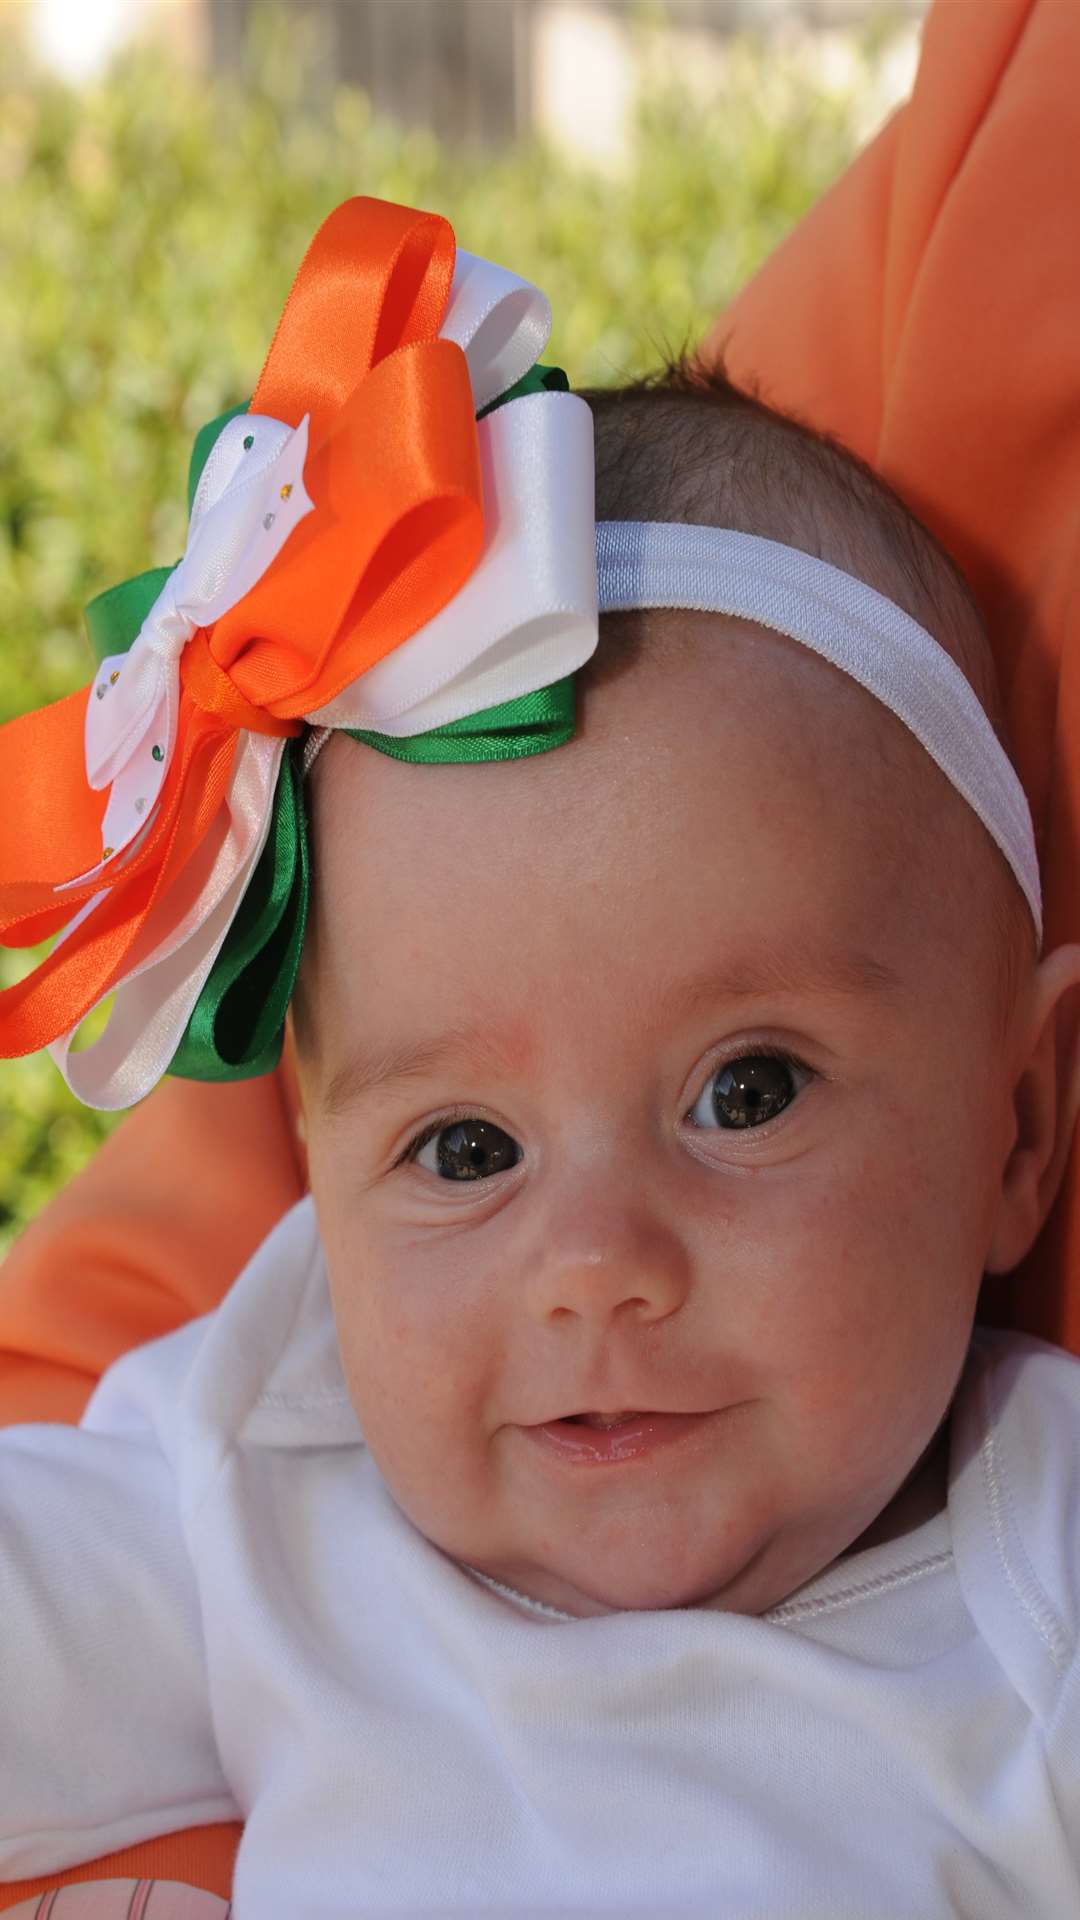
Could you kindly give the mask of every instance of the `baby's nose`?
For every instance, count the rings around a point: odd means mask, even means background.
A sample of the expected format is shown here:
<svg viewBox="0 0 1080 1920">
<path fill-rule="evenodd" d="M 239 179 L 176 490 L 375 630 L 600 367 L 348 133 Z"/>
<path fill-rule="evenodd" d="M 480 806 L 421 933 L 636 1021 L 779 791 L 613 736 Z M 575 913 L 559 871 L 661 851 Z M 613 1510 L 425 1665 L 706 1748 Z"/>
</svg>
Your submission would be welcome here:
<svg viewBox="0 0 1080 1920">
<path fill-rule="evenodd" d="M 677 1311 L 687 1296 L 691 1278 L 690 1254 L 677 1229 L 654 1212 L 643 1197 L 626 1196 L 622 1201 L 586 1201 L 565 1209 L 551 1221 L 525 1287 L 528 1307 L 535 1317 L 549 1323 L 574 1317 L 603 1324 L 614 1318 L 649 1323 Z"/>
</svg>

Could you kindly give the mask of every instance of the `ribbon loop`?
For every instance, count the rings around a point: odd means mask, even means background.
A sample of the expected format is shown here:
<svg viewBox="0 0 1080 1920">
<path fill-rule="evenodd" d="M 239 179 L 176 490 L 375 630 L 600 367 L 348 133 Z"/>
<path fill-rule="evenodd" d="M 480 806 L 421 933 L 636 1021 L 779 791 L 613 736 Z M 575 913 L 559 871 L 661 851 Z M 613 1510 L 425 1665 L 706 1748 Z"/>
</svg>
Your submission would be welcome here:
<svg viewBox="0 0 1080 1920">
<path fill-rule="evenodd" d="M 276 565 L 214 623 L 211 652 L 243 696 L 280 718 L 297 719 L 347 685 L 414 633 L 457 592 L 475 565 L 483 544 L 483 512 L 476 425 L 466 363 L 458 346 L 437 340 L 403 349 L 378 365 L 354 392 L 309 458 L 305 479 L 319 509 L 300 527 Z"/>
<path fill-rule="evenodd" d="M 503 268 L 459 249 L 448 308 L 440 336 L 461 345 L 468 363 L 476 412 L 481 412 L 512 387 L 538 362 L 547 344 L 552 326 L 551 307 L 545 295 L 536 287 Z"/>
<path fill-rule="evenodd" d="M 313 237 L 293 283 L 251 403 L 252 410 L 288 421 L 310 413 L 312 446 L 317 447 L 357 386 L 378 362 L 401 347 L 436 338 L 444 315 L 454 270 L 455 242 L 452 228 L 443 217 L 358 195 L 333 210 Z"/>
</svg>

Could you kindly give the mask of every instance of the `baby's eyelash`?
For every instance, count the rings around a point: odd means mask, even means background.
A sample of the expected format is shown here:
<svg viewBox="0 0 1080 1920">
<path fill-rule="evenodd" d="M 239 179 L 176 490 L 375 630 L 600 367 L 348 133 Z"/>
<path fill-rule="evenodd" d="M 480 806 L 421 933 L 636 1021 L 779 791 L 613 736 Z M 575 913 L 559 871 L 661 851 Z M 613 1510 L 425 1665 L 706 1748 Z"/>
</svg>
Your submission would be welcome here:
<svg viewBox="0 0 1080 1920">
<path fill-rule="evenodd" d="M 808 1075 L 813 1075 L 815 1071 L 788 1048 L 765 1041 L 753 1041 L 743 1044 L 714 1063 L 707 1078 L 711 1078 L 736 1060 L 749 1057 L 763 1057 L 780 1060 L 797 1068 Z"/>
<path fill-rule="evenodd" d="M 753 1041 L 740 1045 L 738 1049 L 726 1055 L 714 1064 L 712 1073 L 720 1071 L 734 1060 L 746 1057 L 762 1057 L 775 1058 L 801 1066 L 802 1062 L 789 1049 L 767 1042 Z"/>
<path fill-rule="evenodd" d="M 808 1082 L 818 1077 L 818 1073 L 789 1048 L 764 1040 L 752 1040 L 742 1043 L 713 1062 L 700 1084 L 700 1092 L 719 1074 L 738 1060 L 750 1058 L 762 1058 L 774 1059 L 792 1068 Z M 767 1123 L 754 1131 L 764 1131 Z"/>
<path fill-rule="evenodd" d="M 436 1135 L 448 1127 L 465 1120 L 476 1117 L 475 1109 L 463 1107 L 451 1110 L 428 1123 L 407 1145 L 393 1165 L 396 1168 L 407 1162 L 415 1160 L 419 1153 Z"/>
</svg>

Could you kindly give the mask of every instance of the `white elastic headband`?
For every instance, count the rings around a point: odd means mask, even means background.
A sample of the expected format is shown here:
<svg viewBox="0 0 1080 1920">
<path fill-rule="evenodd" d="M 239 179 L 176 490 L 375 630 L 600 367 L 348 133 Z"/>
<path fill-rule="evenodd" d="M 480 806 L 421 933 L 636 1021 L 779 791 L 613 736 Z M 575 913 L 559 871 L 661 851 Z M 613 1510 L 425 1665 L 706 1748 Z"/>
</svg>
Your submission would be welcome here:
<svg viewBox="0 0 1080 1920">
<path fill-rule="evenodd" d="M 600 521 L 595 524 L 599 612 L 651 609 L 689 609 L 747 618 L 805 644 L 855 679 L 904 723 L 976 813 L 1010 865 L 1032 912 L 1039 951 L 1042 943 L 1041 886 L 1032 820 L 1025 792 L 966 677 L 929 633 L 884 595 L 833 565 L 774 540 L 725 529 L 666 522 Z M 320 728 L 309 737 L 304 757 L 305 775 L 331 732 Z"/>
<path fill-rule="evenodd" d="M 963 673 L 930 634 L 890 600 L 855 577 L 811 555 L 769 539 L 728 530 L 675 523 L 604 521 L 595 526 L 600 612 L 652 608 L 684 608 L 745 617 L 802 642 L 857 680 L 907 726 L 979 817 L 1011 867 L 1032 912 L 1039 950 L 1042 943 L 1041 885 L 1032 819 L 1025 792 L 983 709 Z"/>
</svg>

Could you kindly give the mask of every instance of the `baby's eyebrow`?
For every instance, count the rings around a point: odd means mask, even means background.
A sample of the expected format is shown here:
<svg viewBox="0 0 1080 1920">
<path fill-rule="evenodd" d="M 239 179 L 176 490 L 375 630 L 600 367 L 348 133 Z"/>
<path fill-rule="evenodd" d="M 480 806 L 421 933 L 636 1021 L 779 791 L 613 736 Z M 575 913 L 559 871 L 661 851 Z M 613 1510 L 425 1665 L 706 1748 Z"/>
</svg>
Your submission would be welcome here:
<svg viewBox="0 0 1080 1920">
<path fill-rule="evenodd" d="M 322 1100 L 323 1113 L 329 1118 L 338 1117 L 368 1094 L 384 1090 L 394 1083 L 424 1077 L 449 1059 L 471 1063 L 484 1070 L 515 1068 L 493 1031 L 479 1028 L 456 1028 L 428 1038 L 419 1038 L 397 1045 L 358 1049 L 331 1080 Z"/>
<path fill-rule="evenodd" d="M 845 999 L 904 995 L 911 984 L 884 962 L 858 949 L 800 949 L 796 957 L 761 944 L 752 955 L 726 962 L 708 975 L 675 983 L 652 1004 L 666 1013 L 693 1012 L 700 1006 L 796 994 Z M 521 1064 L 509 1058 L 494 1029 L 457 1028 L 429 1038 L 417 1038 L 398 1045 L 360 1049 L 332 1078 L 321 1103 L 327 1118 L 339 1117 L 365 1096 L 399 1082 L 423 1077 L 449 1060 L 472 1063 L 482 1068 L 514 1071 Z"/>
<path fill-rule="evenodd" d="M 762 942 L 751 954 L 727 960 L 706 975 L 690 981 L 675 983 L 661 999 L 667 1011 L 692 1011 L 703 1002 L 756 999 L 787 993 L 839 999 L 901 997 L 910 992 L 910 982 L 887 963 L 860 949 L 807 947 L 779 949 Z"/>
</svg>

